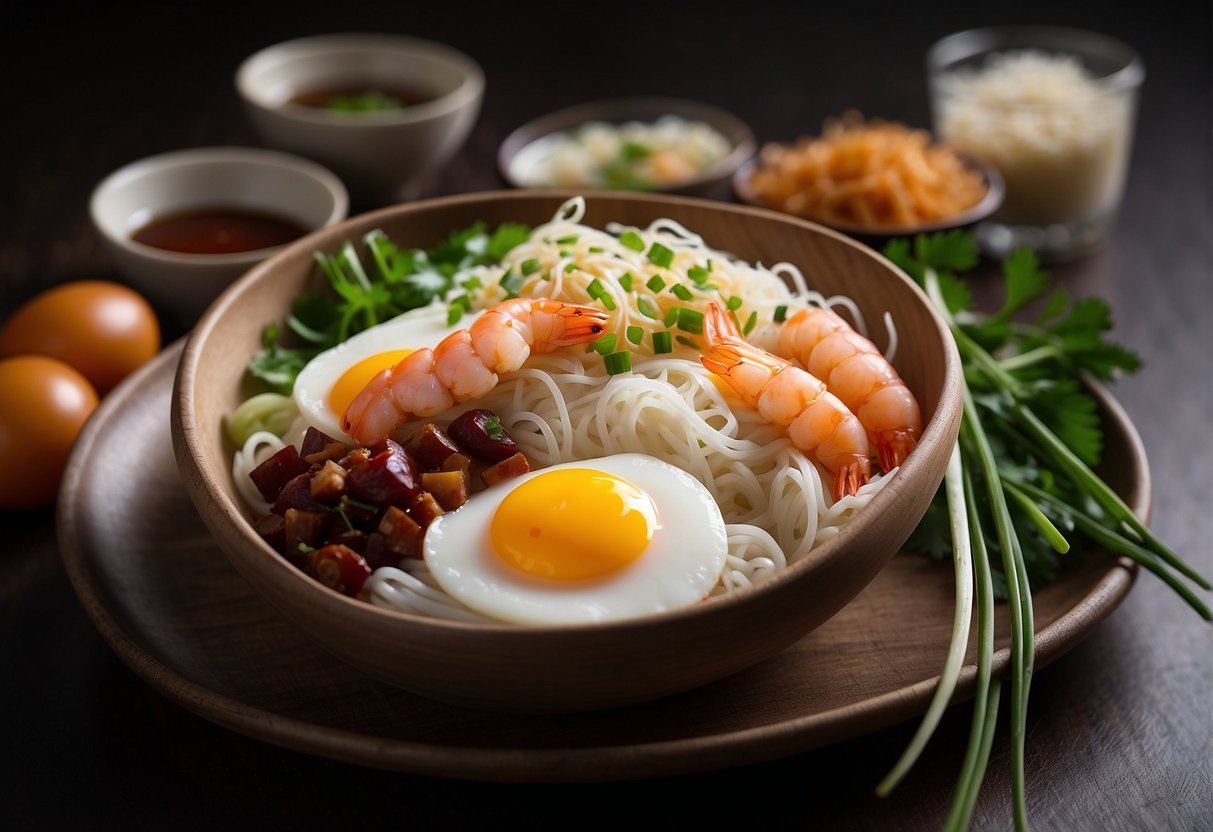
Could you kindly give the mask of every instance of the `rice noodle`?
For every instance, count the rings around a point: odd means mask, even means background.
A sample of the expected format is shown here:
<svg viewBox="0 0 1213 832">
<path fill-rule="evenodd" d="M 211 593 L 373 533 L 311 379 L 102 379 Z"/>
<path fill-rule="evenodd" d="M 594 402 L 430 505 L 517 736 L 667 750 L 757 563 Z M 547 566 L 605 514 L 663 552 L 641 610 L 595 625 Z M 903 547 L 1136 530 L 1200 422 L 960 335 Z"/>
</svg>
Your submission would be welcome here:
<svg viewBox="0 0 1213 832">
<path fill-rule="evenodd" d="M 642 230 L 611 224 L 606 232 L 582 225 L 585 203 L 577 197 L 561 206 L 552 222 L 536 229 L 529 241 L 512 250 L 501 265 L 477 270 L 485 289 L 471 299 L 475 308 L 489 308 L 506 297 L 498 282 L 506 273 L 525 274 L 522 263 L 536 260 L 542 267 L 526 276 L 517 294 L 586 303 L 588 287 L 595 279 L 616 304 L 607 326 L 623 346 L 626 327 L 640 327 L 645 335 L 639 345 L 625 344 L 632 351 L 632 372 L 610 377 L 599 354 L 575 350 L 532 356 L 522 370 L 501 376 L 497 387 L 486 396 L 432 420 L 441 427 L 470 406 L 494 411 L 535 468 L 621 453 L 647 453 L 688 471 L 707 486 L 724 515 L 728 536 L 728 560 L 714 596 L 747 587 L 767 579 L 832 537 L 889 479 L 878 474 L 855 495 L 833 503 L 822 470 L 791 443 L 785 430 L 764 420 L 754 409 L 733 404 L 699 360 L 700 349 L 679 345 L 668 355 L 653 355 L 651 334 L 667 328 L 641 311 L 639 297 L 664 313 L 674 305 L 703 310 L 710 301 L 738 297 L 743 301 L 736 314 L 743 323 L 753 313 L 760 322 L 748 338 L 770 350 L 779 331 L 772 317 L 777 306 L 787 306 L 789 315 L 809 304 L 845 308 L 862 331 L 864 321 L 853 301 L 812 292 L 797 268 L 784 262 L 769 270 L 749 265 L 707 247 L 702 238 L 671 220 L 658 220 Z M 422 561 L 408 560 L 398 569 L 380 569 L 369 579 L 363 594 L 373 604 L 420 614 L 467 620 L 482 620 L 442 593 L 430 580 Z M 697 291 L 693 301 L 680 301 L 666 289 L 651 292 L 644 283 L 656 272 L 694 287 L 687 270 L 706 267 L 717 292 Z M 655 241 L 675 252 L 671 269 L 658 269 L 645 255 Z M 637 231 L 646 243 L 642 252 L 623 245 L 617 235 Z M 404 424 L 397 432 L 403 436 L 422 422 Z M 631 274 L 630 290 L 619 282 Z M 784 278 L 799 290 L 794 295 Z"/>
</svg>

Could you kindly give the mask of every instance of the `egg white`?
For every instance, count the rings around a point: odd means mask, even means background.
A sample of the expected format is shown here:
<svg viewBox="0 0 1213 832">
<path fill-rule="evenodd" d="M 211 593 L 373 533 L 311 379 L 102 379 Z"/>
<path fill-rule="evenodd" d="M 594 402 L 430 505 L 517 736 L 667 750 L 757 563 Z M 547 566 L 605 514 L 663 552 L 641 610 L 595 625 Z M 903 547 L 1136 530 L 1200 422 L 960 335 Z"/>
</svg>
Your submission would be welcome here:
<svg viewBox="0 0 1213 832">
<path fill-rule="evenodd" d="M 333 386 L 349 368 L 365 358 L 390 350 L 432 348 L 451 333 L 470 326 L 480 312 L 466 315 L 455 325 L 447 324 L 448 306 L 443 303 L 436 303 L 406 313 L 364 331 L 313 358 L 298 375 L 292 394 L 304 427 L 313 426 L 333 438 L 353 442 L 340 427 L 341 413 L 336 413 L 328 406 L 328 396 Z"/>
<path fill-rule="evenodd" d="M 727 553 L 727 536 L 722 514 L 708 490 L 687 472 L 653 457 L 641 454 L 625 454 L 556 465 L 515 478 L 474 496 L 464 506 L 435 520 L 428 528 L 423 544 L 425 562 L 441 589 L 471 609 L 502 621 L 526 624 L 552 624 L 615 620 L 669 610 L 698 602 L 715 586 L 723 569 Z M 561 468 L 584 468 L 602 471 L 628 481 L 649 495 L 656 507 L 660 523 L 643 555 L 618 572 L 604 578 L 580 581 L 556 581 L 533 577 L 513 569 L 494 552 L 490 532 L 493 516 L 506 495 L 525 481 Z"/>
</svg>

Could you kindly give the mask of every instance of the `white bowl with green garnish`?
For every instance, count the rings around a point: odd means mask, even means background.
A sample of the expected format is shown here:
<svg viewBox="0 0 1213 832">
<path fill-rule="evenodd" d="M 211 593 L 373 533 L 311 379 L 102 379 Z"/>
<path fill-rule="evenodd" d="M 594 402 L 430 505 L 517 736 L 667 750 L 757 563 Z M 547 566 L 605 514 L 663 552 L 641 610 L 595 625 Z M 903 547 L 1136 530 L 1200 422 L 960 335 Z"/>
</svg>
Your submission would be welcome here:
<svg viewBox="0 0 1213 832">
<path fill-rule="evenodd" d="M 554 112 L 520 126 L 507 137 L 498 151 L 498 166 L 501 176 L 513 187 L 540 189 L 552 188 L 666 192 L 728 199 L 732 174 L 757 151 L 752 129 L 733 114 L 708 103 L 668 97 L 636 97 L 594 101 Z"/>
<path fill-rule="evenodd" d="M 276 44 L 253 54 L 240 65 L 234 81 L 252 122 L 266 144 L 312 158 L 332 168 L 344 180 L 358 208 L 376 207 L 416 197 L 425 176 L 439 170 L 462 147 L 479 114 L 485 83 L 482 69 L 470 56 L 443 44 L 405 36 L 351 33 L 308 37 Z"/>
</svg>

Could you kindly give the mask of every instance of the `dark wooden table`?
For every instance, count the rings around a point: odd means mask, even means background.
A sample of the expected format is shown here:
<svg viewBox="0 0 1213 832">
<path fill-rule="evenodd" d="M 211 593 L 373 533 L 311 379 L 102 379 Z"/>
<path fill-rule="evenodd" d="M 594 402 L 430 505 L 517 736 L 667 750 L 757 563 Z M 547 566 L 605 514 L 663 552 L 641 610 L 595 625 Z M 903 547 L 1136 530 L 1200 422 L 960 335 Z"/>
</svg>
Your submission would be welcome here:
<svg viewBox="0 0 1213 832">
<path fill-rule="evenodd" d="M 749 121 L 760 140 L 790 140 L 848 108 L 921 125 L 928 119 L 922 57 L 932 40 L 954 30 L 997 23 L 1050 22 L 1103 30 L 1135 45 L 1147 67 L 1131 176 L 1118 231 L 1104 251 L 1054 271 L 1071 293 L 1104 295 L 1116 314 L 1115 338 L 1142 354 L 1147 369 L 1114 389 L 1144 438 L 1155 484 L 1154 528 L 1206 575 L 1213 574 L 1212 536 L 1213 404 L 1213 197 L 1210 158 L 1210 7 L 1106 4 L 1071 10 L 1043 3 L 932 14 L 928 4 L 834 4 L 823 10 L 738 3 L 726 14 L 693 4 L 496 5 L 487 11 L 470 4 L 242 4 L 221 0 L 183 10 L 168 4 L 132 4 L 118 11 L 34 3 L 6 9 L 0 67 L 0 148 L 0 318 L 36 291 L 63 280 L 114 276 L 87 218 L 88 191 L 110 170 L 144 155 L 191 146 L 257 143 L 231 85 L 240 58 L 285 38 L 335 31 L 394 31 L 445 41 L 474 55 L 486 69 L 489 89 L 480 121 L 467 145 L 428 194 L 497 188 L 494 153 L 507 132 L 525 120 L 565 105 L 610 95 L 667 93 L 715 102 Z M 447 782 L 359 768 L 272 747 L 215 726 L 162 697 L 120 663 L 88 621 L 64 576 L 49 509 L 0 515 L 0 723 L 0 828 L 210 826 L 485 826 L 510 817 L 540 827 L 610 827 L 643 819 L 641 800 L 665 822 L 792 821 L 798 826 L 828 829 L 931 829 L 943 817 L 968 732 L 968 705 L 951 710 L 917 768 L 893 797 L 879 801 L 871 792 L 913 732 L 910 724 L 785 760 L 710 774 L 625 784 L 548 787 Z M 1027 739 L 1030 812 L 1039 829 L 1213 829 L 1213 633 L 1156 580 L 1142 576 L 1124 604 L 1083 643 L 1034 678 Z M 1006 733 L 997 739 L 974 827 L 1005 828 L 1011 824 Z"/>
</svg>

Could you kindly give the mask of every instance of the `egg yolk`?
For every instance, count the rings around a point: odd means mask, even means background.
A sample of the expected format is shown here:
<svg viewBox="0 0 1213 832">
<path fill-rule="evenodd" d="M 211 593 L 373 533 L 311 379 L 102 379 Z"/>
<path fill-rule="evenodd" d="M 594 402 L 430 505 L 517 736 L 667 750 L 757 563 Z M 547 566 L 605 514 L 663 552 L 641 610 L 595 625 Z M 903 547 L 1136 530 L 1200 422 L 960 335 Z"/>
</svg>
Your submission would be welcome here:
<svg viewBox="0 0 1213 832">
<path fill-rule="evenodd" d="M 358 395 L 373 378 L 385 369 L 389 369 L 415 350 L 409 349 L 400 349 L 380 353 L 368 357 L 349 367 L 333 385 L 328 396 L 328 405 L 332 413 L 341 415 Z"/>
<path fill-rule="evenodd" d="M 590 469 L 572 468 L 547 472 L 524 482 L 503 499 L 491 522 L 491 539 L 495 554 L 513 568 L 531 576 L 561 581 L 577 581 L 604 577 L 617 573 L 643 554 L 659 525 L 656 508 L 650 496 L 631 483 L 607 473 Z"/>
</svg>

